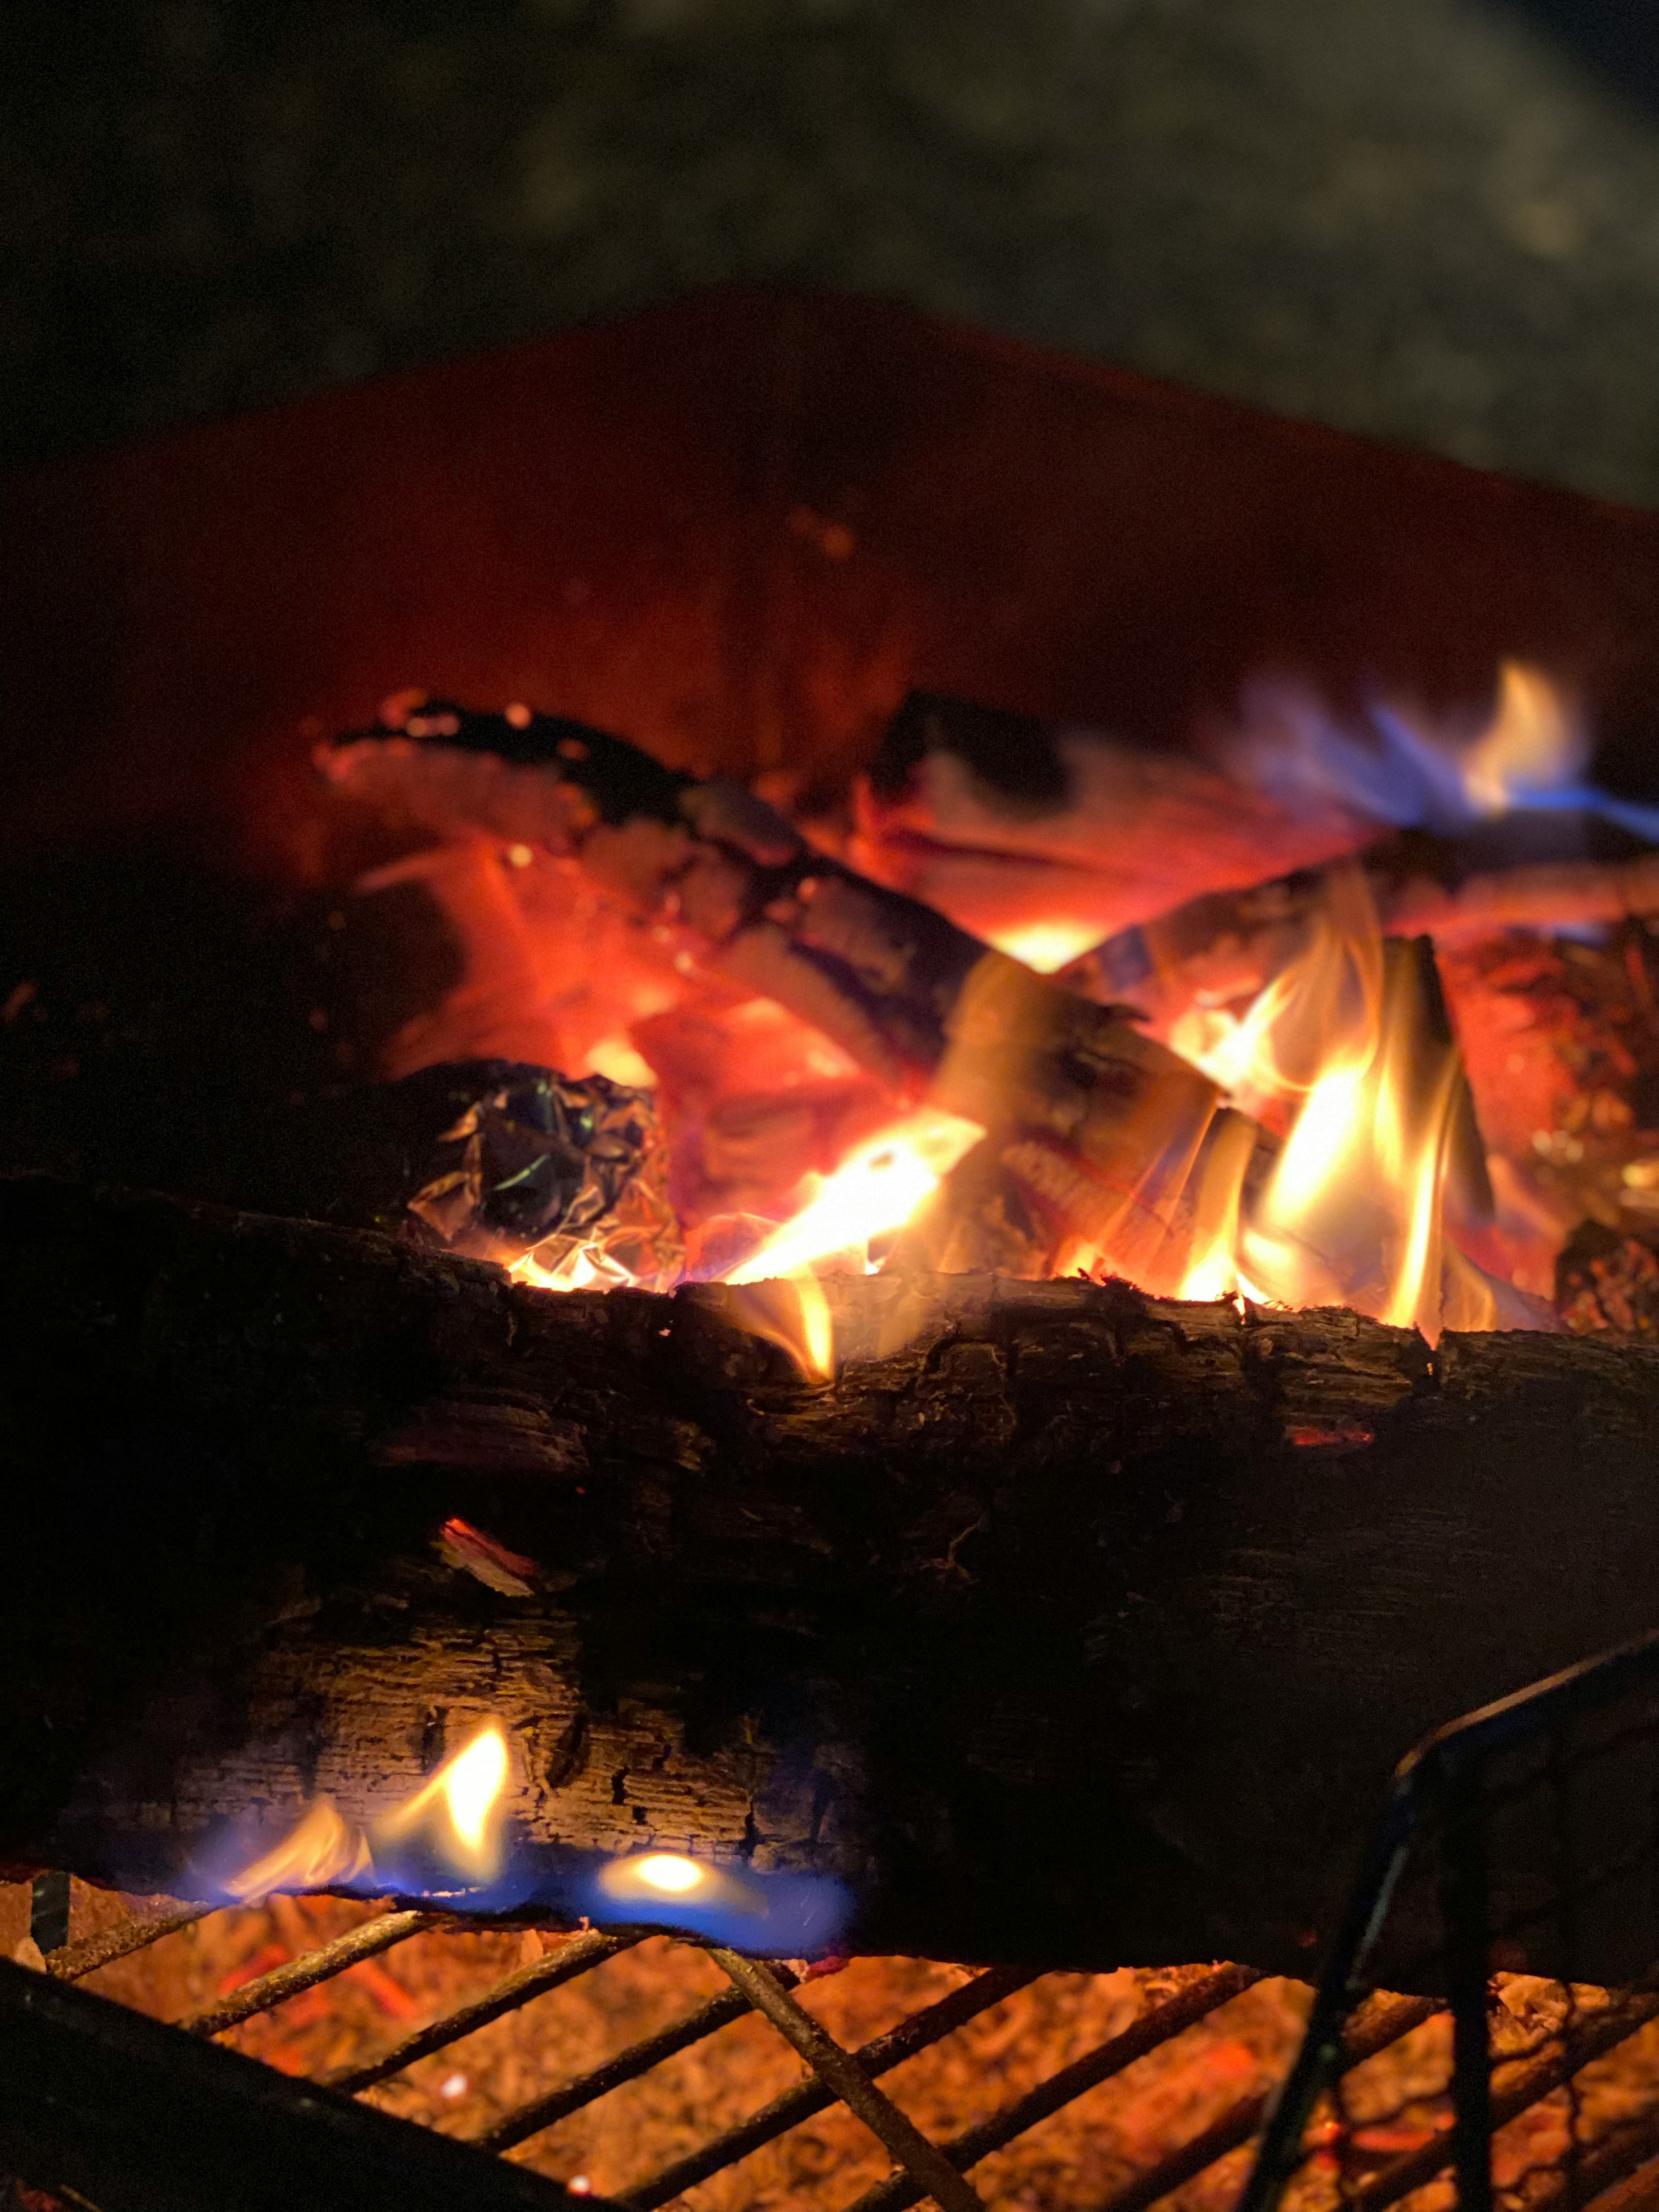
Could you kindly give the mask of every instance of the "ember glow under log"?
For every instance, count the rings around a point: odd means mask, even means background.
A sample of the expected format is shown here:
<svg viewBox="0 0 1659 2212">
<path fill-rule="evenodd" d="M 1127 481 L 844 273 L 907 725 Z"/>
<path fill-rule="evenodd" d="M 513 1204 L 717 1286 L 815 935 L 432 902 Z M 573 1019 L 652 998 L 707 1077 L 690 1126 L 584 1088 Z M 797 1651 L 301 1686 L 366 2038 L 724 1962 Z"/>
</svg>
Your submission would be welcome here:
<svg viewBox="0 0 1659 2212">
<path fill-rule="evenodd" d="M 1150 1301 L 1121 1285 L 881 1277 L 826 1280 L 844 1358 L 835 1382 L 814 1386 L 732 1317 L 732 1290 L 549 1294 L 510 1283 L 496 1267 L 359 1235 L 25 1180 L 0 1194 L 1 1363 L 17 1480 L 0 1646 L 0 1851 L 131 1887 L 178 1889 L 230 1837 L 246 1865 L 323 1795 L 365 1830 L 408 1801 L 491 1720 L 511 1751 L 503 1830 L 545 1868 L 667 1851 L 720 1870 L 838 1882 L 854 1900 L 846 1940 L 866 1948 L 1080 1966 L 1224 1954 L 1302 1970 L 1336 1907 L 1400 1747 L 1442 1720 L 1645 1625 L 1659 1587 L 1659 1522 L 1650 1470 L 1659 1351 L 1518 1333 L 1421 1339 L 1341 1313 L 1274 1314 Z M 495 1588 L 445 1553 L 455 1516 L 534 1566 L 527 1596 Z"/>
</svg>

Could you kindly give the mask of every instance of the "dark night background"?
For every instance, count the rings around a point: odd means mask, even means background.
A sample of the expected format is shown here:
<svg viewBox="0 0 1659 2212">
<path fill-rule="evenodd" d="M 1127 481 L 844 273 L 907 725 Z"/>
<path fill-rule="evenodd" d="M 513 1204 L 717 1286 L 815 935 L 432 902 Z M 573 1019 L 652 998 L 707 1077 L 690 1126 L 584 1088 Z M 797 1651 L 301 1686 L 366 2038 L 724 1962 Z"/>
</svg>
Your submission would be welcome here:
<svg viewBox="0 0 1659 2212">
<path fill-rule="evenodd" d="M 43 7 L 30 0 L 0 27 L 0 459 L 18 461 L 557 329 L 723 280 L 768 278 L 865 290 L 1341 425 L 1649 505 L 1659 501 L 1659 0 L 471 0 L 471 5 L 232 0 Z"/>
</svg>

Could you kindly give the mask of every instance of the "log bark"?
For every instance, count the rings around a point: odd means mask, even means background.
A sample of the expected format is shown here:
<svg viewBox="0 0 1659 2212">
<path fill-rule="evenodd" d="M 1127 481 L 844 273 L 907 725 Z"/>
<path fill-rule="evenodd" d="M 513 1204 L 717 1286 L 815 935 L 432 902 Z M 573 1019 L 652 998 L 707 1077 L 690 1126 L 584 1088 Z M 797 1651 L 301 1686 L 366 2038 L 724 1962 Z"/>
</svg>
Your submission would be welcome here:
<svg viewBox="0 0 1659 2212">
<path fill-rule="evenodd" d="M 362 1820 L 403 1797 L 489 1711 L 514 1742 L 513 1814 L 532 1844 L 615 1850 L 653 1843 L 735 1863 L 836 1874 L 857 1898 L 856 1945 L 1080 1968 L 1224 1955 L 1304 1972 L 1338 1906 L 1395 1760 L 1426 1729 L 1640 1629 L 1659 1617 L 1659 1500 L 1651 1475 L 1659 1348 L 1513 1334 L 1422 1341 L 1341 1312 L 1279 1315 L 1157 1303 L 1121 1285 L 962 1278 L 849 1279 L 833 1286 L 842 1370 L 833 1386 L 804 1384 L 776 1347 L 744 1331 L 741 1291 L 549 1295 L 512 1285 L 497 1269 L 362 1234 L 26 1178 L 0 1185 L 0 1377 L 9 1445 L 6 1605 L 0 1612 L 0 1855 L 136 1887 L 182 1890 L 216 1826 L 236 1817 L 273 1841 L 318 1790 Z M 528 1598 L 489 1589 L 443 1561 L 434 1538 L 457 1513 L 539 1565 Z"/>
</svg>

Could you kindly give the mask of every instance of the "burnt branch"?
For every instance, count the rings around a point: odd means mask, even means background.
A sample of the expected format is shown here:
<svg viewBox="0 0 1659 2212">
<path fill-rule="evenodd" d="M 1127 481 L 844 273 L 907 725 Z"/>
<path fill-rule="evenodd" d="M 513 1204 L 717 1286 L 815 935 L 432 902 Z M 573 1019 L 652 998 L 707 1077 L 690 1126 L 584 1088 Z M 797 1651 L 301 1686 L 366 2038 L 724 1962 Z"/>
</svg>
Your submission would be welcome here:
<svg viewBox="0 0 1659 2212">
<path fill-rule="evenodd" d="M 817 853 L 740 786 L 677 775 L 610 735 L 516 708 L 498 717 L 430 705 L 407 717 L 404 728 L 351 736 L 322 756 L 325 770 L 347 790 L 450 833 L 482 827 L 573 855 L 606 891 L 678 933 L 689 960 L 726 983 L 775 1000 L 838 1043 L 900 1097 L 920 1097 L 985 1126 L 1006 1173 L 1021 1190 L 1046 1272 L 1059 1272 L 1079 1249 L 1112 1249 L 1121 1266 L 1182 1242 L 1183 1188 L 1217 1111 L 1219 1093 L 1204 1076 L 1109 1010 L 1056 987 L 919 903 Z"/>
</svg>

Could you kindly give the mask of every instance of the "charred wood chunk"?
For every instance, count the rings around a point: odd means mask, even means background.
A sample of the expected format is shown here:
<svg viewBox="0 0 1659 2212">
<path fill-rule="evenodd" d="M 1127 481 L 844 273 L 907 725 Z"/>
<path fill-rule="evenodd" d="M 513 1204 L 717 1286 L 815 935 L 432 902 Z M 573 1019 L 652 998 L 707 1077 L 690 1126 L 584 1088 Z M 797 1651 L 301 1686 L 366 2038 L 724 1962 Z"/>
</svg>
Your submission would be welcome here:
<svg viewBox="0 0 1659 2212">
<path fill-rule="evenodd" d="M 560 1288 L 611 1281 L 665 1288 L 678 1273 L 684 1249 L 667 1194 L 667 1151 L 650 1094 L 596 1075 L 577 1079 L 522 1064 L 483 1063 L 471 1071 L 470 1102 L 434 1147 L 435 1172 L 407 1198 L 408 1211 L 455 1251 L 504 1261 L 525 1261 Z"/>
<path fill-rule="evenodd" d="M 1659 1229 L 1638 1235 L 1588 1220 L 1577 1229 L 1557 1260 L 1556 1304 L 1569 1328 L 1578 1334 L 1606 1334 L 1645 1340 L 1659 1339 Z"/>
<path fill-rule="evenodd" d="M 0 1613 L 0 1854 L 183 1895 L 201 1852 L 229 1827 L 253 1858 L 322 1790 L 359 1822 L 403 1800 L 489 1715 L 512 1747 L 511 1819 L 534 1851 L 662 1849 L 846 1884 L 863 1947 L 1076 1968 L 1223 1954 L 1293 1972 L 1330 1925 L 1397 1757 L 1430 1728 L 1650 1625 L 1659 1559 L 1650 1459 L 1659 1346 L 1513 1334 L 1422 1340 L 1338 1311 L 1273 1314 L 1156 1301 L 1115 1285 L 887 1275 L 829 1281 L 842 1366 L 817 1386 L 741 1327 L 737 1291 L 546 1295 L 477 1262 L 375 1236 L 33 1181 L 0 1186 L 0 1386 L 10 1459 L 7 1603 Z"/>
<path fill-rule="evenodd" d="M 947 752 L 954 757 L 981 783 L 1009 801 L 1012 808 L 1054 811 L 1071 796 L 1073 781 L 1052 728 L 1035 717 L 944 695 L 912 690 L 892 717 L 869 774 L 871 790 L 885 798 L 896 798 L 909 790 L 916 773 L 932 753 Z"/>
<path fill-rule="evenodd" d="M 279 1158 L 244 1173 L 241 1189 L 250 1202 L 306 1218 L 375 1230 L 508 1263 L 530 1259 L 544 1277 L 576 1268 L 581 1281 L 622 1280 L 665 1287 L 679 1271 L 682 1239 L 667 1198 L 668 1152 L 651 1095 L 597 1075 L 576 1079 L 526 1063 L 484 1060 L 438 1064 L 392 1083 L 367 1085 L 285 1111 Z"/>
</svg>

